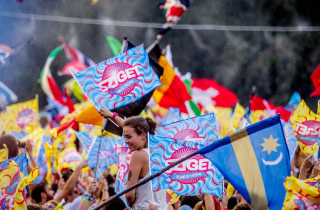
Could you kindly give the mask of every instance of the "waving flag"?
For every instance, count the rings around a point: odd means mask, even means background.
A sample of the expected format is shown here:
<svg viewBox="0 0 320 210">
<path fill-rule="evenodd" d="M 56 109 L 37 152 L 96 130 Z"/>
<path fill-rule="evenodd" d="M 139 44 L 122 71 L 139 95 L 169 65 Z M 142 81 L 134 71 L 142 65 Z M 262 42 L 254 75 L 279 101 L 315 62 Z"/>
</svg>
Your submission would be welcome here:
<svg viewBox="0 0 320 210">
<path fill-rule="evenodd" d="M 286 195 L 282 210 L 283 209 L 297 210 L 304 209 L 319 209 L 320 207 L 320 199 L 319 201 L 320 194 L 319 190 L 320 180 L 319 175 L 316 177 L 311 179 L 301 180 L 298 179 L 292 176 L 287 178 L 284 183 L 284 186 L 286 190 Z"/>
<path fill-rule="evenodd" d="M 283 126 L 283 128 L 287 144 L 287 146 L 289 151 L 290 159 L 290 163 L 293 160 L 296 149 L 298 145 L 298 143 L 296 137 L 295 137 L 293 129 L 291 123 L 284 123 Z"/>
<path fill-rule="evenodd" d="M 267 115 L 265 110 L 258 110 L 251 112 L 249 115 L 250 122 L 253 124 L 257 122 L 261 121 L 267 118 Z"/>
<path fill-rule="evenodd" d="M 2 162 L 8 159 L 8 147 L 7 149 L 6 145 L 3 145 L 6 147 L 0 150 L 0 162 Z"/>
<path fill-rule="evenodd" d="M 13 131 L 25 131 L 29 133 L 36 129 L 38 126 L 38 99 L 34 99 L 29 101 L 15 104 L 8 106 L 7 107 L 7 117 L 9 118 L 7 124 L 6 129 Z"/>
<path fill-rule="evenodd" d="M 14 207 L 14 201 L 18 184 L 21 179 L 18 165 L 13 160 L 9 160 L 0 163 L 0 187 L 2 194 L 2 199 L 0 198 L 1 201 L 0 206 L 5 208 L 2 209 L 13 209 Z M 5 200 L 3 200 L 4 196 Z"/>
<path fill-rule="evenodd" d="M 26 155 L 26 151 L 23 151 L 21 154 L 6 161 L 8 161 L 13 160 L 18 166 L 19 167 L 19 171 L 24 174 L 23 175 L 23 176 L 27 176 L 28 174 L 28 159 Z"/>
<path fill-rule="evenodd" d="M 232 116 L 231 118 L 231 122 L 229 128 L 229 133 L 231 130 L 231 128 L 236 129 L 240 129 L 241 121 L 241 120 L 244 116 L 246 112 L 246 111 L 243 106 L 242 106 L 238 103 L 237 103 Z"/>
<path fill-rule="evenodd" d="M 155 179 L 152 180 L 152 185 L 154 192 L 163 189 L 169 189 L 179 195 L 188 195 L 205 193 L 209 193 L 221 197 L 223 189 L 223 177 L 219 171 L 214 167 L 210 161 L 201 155 L 197 155 L 168 170 Z M 185 156 L 204 147 L 208 143 L 203 143 L 191 141 L 178 140 L 170 138 L 149 135 L 150 151 L 151 173 L 152 174 L 156 173 L 165 167 L 171 164 Z"/>
<path fill-rule="evenodd" d="M 180 110 L 176 108 L 171 108 L 170 106 L 169 111 L 169 112 L 164 118 L 162 124 L 164 125 L 179 121 L 180 119 L 181 121 Z"/>
<path fill-rule="evenodd" d="M 288 110 L 292 111 L 293 112 L 297 107 L 301 101 L 301 97 L 299 93 L 298 92 L 294 92 L 290 99 L 288 104 L 285 108 Z"/>
<path fill-rule="evenodd" d="M 290 173 L 290 159 L 284 134 L 279 115 L 276 115 L 275 117 L 267 119 L 247 127 L 233 134 L 210 144 L 196 152 L 202 155 L 209 159 L 219 170 L 223 175 L 235 188 L 252 207 L 252 209 L 265 209 L 276 210 L 281 209 L 284 200 L 285 190 L 282 185 L 286 178 Z"/>
<path fill-rule="evenodd" d="M 212 114 L 204 115 L 192 118 L 161 126 L 157 128 L 156 135 L 159 136 L 168 137 L 183 140 L 195 141 L 204 142 L 210 142 L 215 141 L 219 139 L 218 127 L 216 118 L 214 113 L 210 113 Z"/>
<path fill-rule="evenodd" d="M 50 136 L 45 136 L 44 134 L 41 141 L 41 145 L 40 149 L 39 154 L 37 157 L 37 165 L 39 169 L 38 174 L 38 175 L 34 181 L 33 180 L 33 184 L 37 184 L 41 182 L 43 179 L 46 171 L 47 172 L 48 170 L 48 166 L 47 159 L 51 158 L 52 157 L 47 158 L 47 156 L 45 146 L 46 143 L 50 145 L 51 145 L 51 140 Z"/>
<path fill-rule="evenodd" d="M 70 146 L 71 147 L 66 147 L 59 155 L 58 162 L 59 166 L 59 170 L 62 171 L 62 169 L 69 168 L 73 169 L 74 171 L 77 166 L 83 159 L 79 153 L 72 147 Z"/>
<path fill-rule="evenodd" d="M 17 101 L 18 99 L 18 97 L 5 85 L 1 82 L 0 83 L 0 109 L 4 109 L 6 106 L 11 104 Z"/>
<path fill-rule="evenodd" d="M 136 101 L 157 87 L 162 85 L 157 75 L 149 64 L 148 56 L 144 49 L 143 45 L 131 49 L 113 58 L 93 66 L 74 75 L 74 77 L 84 92 L 98 110 L 102 107 L 112 110 L 130 103 Z"/>
<path fill-rule="evenodd" d="M 70 76 L 72 76 L 71 71 L 74 74 L 87 68 L 89 67 L 87 66 L 78 60 L 73 60 L 75 61 L 72 61 L 68 63 L 62 68 L 61 73 L 62 74 Z"/>
<path fill-rule="evenodd" d="M 110 48 L 112 52 L 113 56 L 116 56 L 121 53 L 122 44 L 116 39 L 110 36 L 106 36 L 106 39 Z"/>
<path fill-rule="evenodd" d="M 29 133 L 28 133 L 24 131 L 9 131 L 9 134 L 13 136 L 18 140 L 20 140 L 27 136 Z"/>
<path fill-rule="evenodd" d="M 43 136 L 43 132 L 42 128 L 39 127 L 31 133 L 26 136 L 19 141 L 21 142 L 25 142 L 30 141 L 32 145 L 32 155 L 36 158 L 37 158 L 41 147 L 41 143 Z"/>
<path fill-rule="evenodd" d="M 300 149 L 303 153 L 310 154 L 314 153 L 317 150 L 318 144 L 317 145 L 318 140 L 320 124 L 320 116 L 317 115 L 309 109 L 304 101 L 305 100 L 302 100 L 299 105 L 290 118 L 294 132 L 298 142 Z"/>
<path fill-rule="evenodd" d="M 222 107 L 231 107 L 235 105 L 238 101 L 238 100 L 237 96 L 233 92 L 218 84 L 215 80 L 211 79 L 193 79 L 193 81 L 191 89 L 192 95 L 192 99 L 198 104 L 200 108 L 203 108 L 211 104 L 215 106 Z"/>
<path fill-rule="evenodd" d="M 66 105 L 62 91 L 59 88 L 51 74 L 51 72 L 50 67 L 53 61 L 58 54 L 59 53 L 60 53 L 63 48 L 61 47 L 57 47 L 50 53 L 47 59 L 40 75 L 40 84 L 43 90 L 48 97 L 62 105 Z"/>
</svg>

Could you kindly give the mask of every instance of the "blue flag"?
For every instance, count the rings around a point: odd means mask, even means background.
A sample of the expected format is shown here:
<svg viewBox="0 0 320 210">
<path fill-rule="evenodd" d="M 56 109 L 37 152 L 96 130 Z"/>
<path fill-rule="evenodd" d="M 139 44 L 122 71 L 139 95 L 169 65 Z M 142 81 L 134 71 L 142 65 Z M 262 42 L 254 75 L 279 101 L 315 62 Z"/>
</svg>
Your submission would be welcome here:
<svg viewBox="0 0 320 210">
<path fill-rule="evenodd" d="M 286 192 L 283 184 L 287 176 L 290 176 L 290 158 L 279 114 L 274 117 L 264 120 L 244 128 L 233 134 L 211 144 L 196 152 L 211 160 L 223 175 L 235 188 L 254 209 L 264 209 L 277 210 L 282 208 Z"/>
<path fill-rule="evenodd" d="M 160 176 L 152 180 L 152 187 L 155 192 L 162 189 L 169 189 L 179 195 L 189 195 L 205 193 L 209 193 L 217 196 L 221 198 L 223 190 L 223 176 L 213 165 L 208 159 L 198 154 L 161 174 Z M 209 144 L 205 142 L 200 142 L 177 140 L 172 138 L 149 135 L 150 152 L 151 174 L 155 174 L 167 166 L 184 157 L 198 150 Z"/>
<path fill-rule="evenodd" d="M 217 122 L 216 118 L 215 113 L 210 113 L 212 114 L 203 115 L 176 122 L 169 124 L 163 125 L 158 127 L 156 133 L 157 136 L 169 137 L 171 138 L 183 140 L 189 140 L 203 142 L 210 142 L 215 141 L 219 139 L 219 134 Z"/>
<path fill-rule="evenodd" d="M 292 124 L 289 122 L 283 124 L 283 128 L 286 140 L 289 153 L 290 157 L 290 163 L 293 160 L 296 149 L 298 145 L 298 142 L 294 134 L 293 127 L 292 129 Z"/>
<path fill-rule="evenodd" d="M 17 140 L 20 140 L 29 134 L 28 132 L 24 131 L 9 131 L 10 135 L 14 136 Z"/>
<path fill-rule="evenodd" d="M 168 124 L 181 120 L 180 111 L 178 108 L 174 108 L 170 107 L 169 109 L 169 113 L 164 117 L 162 124 L 164 125 Z"/>
</svg>

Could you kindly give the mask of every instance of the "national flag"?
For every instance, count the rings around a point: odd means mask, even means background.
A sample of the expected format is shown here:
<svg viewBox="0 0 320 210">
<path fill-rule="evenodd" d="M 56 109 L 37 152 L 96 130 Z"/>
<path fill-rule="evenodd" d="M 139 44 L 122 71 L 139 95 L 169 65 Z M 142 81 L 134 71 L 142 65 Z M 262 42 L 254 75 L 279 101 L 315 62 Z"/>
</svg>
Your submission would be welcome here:
<svg viewBox="0 0 320 210">
<path fill-rule="evenodd" d="M 94 62 L 77 49 L 72 47 L 65 42 L 62 37 L 59 37 L 59 41 L 60 41 L 62 45 L 66 55 L 69 60 L 75 60 L 79 61 L 85 65 L 85 66 L 90 67 L 96 64 Z"/>
<path fill-rule="evenodd" d="M 59 88 L 51 74 L 51 72 L 50 67 L 53 61 L 58 54 L 59 53 L 60 53 L 63 48 L 60 46 L 56 48 L 49 54 L 49 55 L 47 59 L 40 75 L 40 84 L 43 90 L 48 97 L 57 102 L 65 106 L 66 104 L 62 91 Z"/>
<path fill-rule="evenodd" d="M 193 97 L 193 101 L 198 104 L 201 109 L 211 104 L 215 106 L 222 107 L 231 107 L 235 105 L 238 101 L 238 100 L 237 96 L 233 92 L 222 86 L 218 84 L 215 80 L 211 79 L 194 79 L 192 80 L 193 82 L 191 88 L 192 95 Z"/>
<path fill-rule="evenodd" d="M 34 180 L 38 177 L 39 172 L 38 165 L 37 167 L 33 169 L 29 175 L 25 177 L 20 177 L 22 178 L 19 182 L 17 187 L 15 196 L 14 201 L 14 209 L 25 210 L 27 210 L 26 197 L 26 193 L 24 189 L 25 189 L 26 185 L 28 185 L 32 184 Z"/>
<path fill-rule="evenodd" d="M 320 64 L 312 74 L 310 77 L 312 82 L 315 89 L 315 91 L 309 96 L 311 97 L 315 96 L 319 96 L 320 94 L 320 87 L 319 89 L 320 85 Z"/>
<path fill-rule="evenodd" d="M 7 130 L 16 131 L 25 131 L 29 133 L 35 130 L 38 126 L 38 100 L 37 98 L 32 100 L 24 102 L 11 105 L 6 107 L 8 120 L 6 127 Z"/>
<path fill-rule="evenodd" d="M 87 66 L 80 61 L 78 60 L 74 60 L 70 62 L 65 65 L 62 69 L 60 73 L 64 75 L 72 76 L 72 74 L 74 74 L 87 68 L 89 67 Z"/>
<path fill-rule="evenodd" d="M 5 199 L 5 203 L 4 200 L 0 198 L 3 202 L 0 203 L 0 206 L 4 209 L 13 209 L 14 207 L 14 202 L 17 188 L 20 180 L 21 180 L 19 168 L 17 164 L 13 160 L 9 160 L 0 163 L 0 187 L 2 194 L 2 195 Z"/>
<path fill-rule="evenodd" d="M 289 153 L 290 157 L 290 163 L 293 160 L 296 149 L 298 145 L 297 139 L 296 138 L 294 134 L 294 132 L 292 126 L 290 122 L 283 124 L 283 128 L 286 140 Z"/>
<path fill-rule="evenodd" d="M 319 209 L 320 207 L 320 198 L 319 200 L 320 195 L 319 188 L 320 180 L 319 175 L 316 177 L 311 179 L 301 180 L 297 179 L 297 178 L 292 176 L 287 178 L 284 183 L 284 186 L 286 190 L 286 195 L 285 200 L 283 204 L 283 210 L 290 209 L 290 210 L 311 209 Z"/>
<path fill-rule="evenodd" d="M 219 170 L 222 174 L 235 188 L 252 207 L 252 209 L 265 209 L 276 210 L 281 209 L 284 200 L 285 190 L 282 185 L 286 178 L 290 173 L 290 159 L 284 134 L 279 115 L 276 115 L 275 117 L 267 119 L 247 127 L 229 136 L 214 142 L 196 152 L 202 155 L 209 159 Z"/>
<path fill-rule="evenodd" d="M 163 125 L 169 124 L 175 122 L 179 121 L 181 120 L 180 111 L 178 108 L 171 108 L 171 106 L 169 109 L 169 113 L 165 116 L 162 122 Z"/>
<path fill-rule="evenodd" d="M 71 113 L 76 110 L 75 109 L 73 102 L 70 97 L 68 93 L 67 89 L 65 86 L 64 90 L 66 98 L 66 103 L 68 107 L 69 111 L 69 113 Z"/>
<path fill-rule="evenodd" d="M 157 87 L 161 86 L 161 84 L 158 76 L 150 65 L 147 53 L 145 51 L 143 45 L 140 45 L 106 61 L 100 63 L 96 66 L 93 66 L 74 75 L 74 77 L 84 92 L 98 110 L 102 107 L 112 110 L 136 101 Z"/>
<path fill-rule="evenodd" d="M 120 54 L 121 52 L 122 44 L 116 39 L 110 36 L 106 36 L 106 39 L 112 52 L 113 56 L 116 56 Z"/>
<path fill-rule="evenodd" d="M 320 116 L 316 115 L 313 111 L 309 109 L 303 99 L 290 118 L 293 130 L 298 142 L 300 149 L 303 153 L 310 154 L 312 154 L 317 150 L 318 146 L 317 141 L 318 143 L 320 124 Z"/>
<path fill-rule="evenodd" d="M 31 133 L 26 136 L 19 141 L 21 142 L 25 142 L 30 141 L 32 145 L 32 155 L 36 158 L 38 157 L 40 150 L 41 146 L 41 142 L 43 138 L 43 129 L 39 127 Z"/>
<path fill-rule="evenodd" d="M 153 96 L 154 100 L 162 107 L 168 108 L 171 107 L 175 108 L 179 108 L 181 112 L 186 113 L 188 113 L 187 109 L 185 105 L 185 102 L 191 100 L 191 96 L 188 92 L 186 87 L 179 77 L 177 76 L 172 68 L 166 60 L 164 56 L 163 55 L 159 58 L 158 62 L 164 69 L 164 74 L 162 78 L 160 80 L 163 85 L 155 90 Z"/>
<path fill-rule="evenodd" d="M 187 9 L 190 6 L 191 0 L 161 0 L 159 4 L 159 7 L 165 11 L 165 15 L 167 22 L 163 28 L 170 27 L 178 22 L 183 14 Z"/>
<path fill-rule="evenodd" d="M 8 87 L 1 82 L 0 83 L 0 109 L 5 109 L 6 106 L 11 104 L 17 101 L 18 99 L 17 95 L 11 91 Z"/>
<path fill-rule="evenodd" d="M 217 122 L 215 114 L 211 113 L 212 114 L 203 115 L 176 122 L 170 124 L 162 125 L 157 128 L 156 134 L 157 136 L 166 137 L 183 140 L 189 141 L 206 142 L 210 142 L 215 141 L 219 139 L 219 135 Z"/>
<path fill-rule="evenodd" d="M 259 110 L 271 110 L 275 109 L 275 105 L 268 101 L 258 96 L 254 95 L 251 99 L 250 109 L 254 111 Z"/>
<path fill-rule="evenodd" d="M 200 116 L 201 114 L 200 110 L 198 106 L 194 101 L 195 100 L 190 100 L 187 102 L 185 102 L 186 107 L 188 111 L 189 116 L 192 117 L 196 116 Z M 189 72 L 185 75 L 190 75 L 190 77 L 183 77 L 185 78 L 180 77 L 186 86 L 189 93 L 192 96 L 191 88 L 192 84 L 191 74 Z"/>
<path fill-rule="evenodd" d="M 210 161 L 201 155 L 199 154 L 195 156 L 168 170 L 163 173 L 158 177 L 152 180 L 152 187 L 154 192 L 163 189 L 169 189 L 179 195 L 189 195 L 207 193 L 215 195 L 221 198 L 223 190 L 223 177 L 220 172 L 216 169 Z M 166 137 L 164 137 L 149 135 L 150 152 L 151 174 L 154 174 L 178 160 L 204 147 L 208 143 L 200 142 L 179 140 Z"/>
</svg>

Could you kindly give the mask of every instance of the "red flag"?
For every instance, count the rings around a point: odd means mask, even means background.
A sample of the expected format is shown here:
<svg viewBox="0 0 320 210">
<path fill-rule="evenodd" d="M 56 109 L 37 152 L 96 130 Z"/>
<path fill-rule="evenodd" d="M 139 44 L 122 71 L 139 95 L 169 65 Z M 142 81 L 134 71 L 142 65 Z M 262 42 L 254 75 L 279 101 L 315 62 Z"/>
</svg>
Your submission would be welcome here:
<svg viewBox="0 0 320 210">
<path fill-rule="evenodd" d="M 258 96 L 254 96 L 250 99 L 252 99 L 252 101 L 250 105 L 250 109 L 254 111 L 259 110 L 271 110 L 275 109 L 275 105 L 264 99 Z"/>
<path fill-rule="evenodd" d="M 224 87 L 218 84 L 215 80 L 211 79 L 194 79 L 192 80 L 193 82 L 191 87 L 192 97 L 193 101 L 194 101 L 198 104 L 200 108 L 206 107 L 208 105 L 212 104 L 216 106 L 223 107 L 231 107 L 235 105 L 238 101 L 236 94 Z"/>
<path fill-rule="evenodd" d="M 72 61 L 66 64 L 61 71 L 61 73 L 65 75 L 72 76 L 72 73 L 71 75 L 70 71 L 74 74 L 78 72 L 87 68 L 89 67 L 87 66 L 78 60 L 73 60 L 75 61 Z"/>
<path fill-rule="evenodd" d="M 57 131 L 57 135 L 58 134 L 63 131 L 72 126 L 76 123 L 75 118 L 74 119 L 65 123 L 61 125 Z"/>
<path fill-rule="evenodd" d="M 320 96 L 320 64 L 313 73 L 312 72 L 311 79 L 313 84 L 315 88 L 315 91 L 309 96 L 311 97 L 316 96 Z"/>
<path fill-rule="evenodd" d="M 74 105 L 69 95 L 68 95 L 66 87 L 65 86 L 64 91 L 66 96 L 67 102 L 68 103 L 66 103 L 69 109 L 69 113 L 71 113 L 75 110 Z"/>
<path fill-rule="evenodd" d="M 281 115 L 281 119 L 285 121 L 286 122 L 288 122 L 291 114 L 291 111 L 290 111 L 286 109 L 284 108 L 286 107 L 280 106 L 279 106 L 275 108 L 275 112 L 276 114 L 280 114 Z"/>
</svg>

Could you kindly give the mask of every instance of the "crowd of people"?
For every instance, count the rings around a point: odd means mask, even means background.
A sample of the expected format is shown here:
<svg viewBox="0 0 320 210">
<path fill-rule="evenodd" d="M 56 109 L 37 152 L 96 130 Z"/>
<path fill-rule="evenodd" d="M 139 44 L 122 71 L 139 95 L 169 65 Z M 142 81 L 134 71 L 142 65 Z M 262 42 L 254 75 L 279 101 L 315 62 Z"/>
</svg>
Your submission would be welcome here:
<svg viewBox="0 0 320 210">
<path fill-rule="evenodd" d="M 98 181 L 91 176 L 87 175 L 83 177 L 89 184 L 85 193 L 80 192 L 76 186 L 79 178 L 81 178 L 81 170 L 88 166 L 87 161 L 84 160 L 78 164 L 75 170 L 69 170 L 55 175 L 50 184 L 44 179 L 38 184 L 31 184 L 26 187 L 26 200 L 27 208 L 38 210 L 44 209 L 51 210 L 55 209 L 78 210 L 85 210 L 92 209 L 104 202 L 110 199 L 108 203 L 101 208 L 106 210 L 135 209 L 139 210 L 148 209 L 188 210 L 192 209 L 197 210 L 203 209 L 208 210 L 220 209 L 225 210 L 229 209 L 240 210 L 252 209 L 251 207 L 237 191 L 236 189 L 228 190 L 228 181 L 224 180 L 224 189 L 222 198 L 209 194 L 188 195 L 182 196 L 175 203 L 167 204 L 165 191 L 161 190 L 153 193 L 150 181 L 130 191 L 125 194 L 125 202 L 120 198 L 115 198 L 115 176 L 110 174 L 108 169 L 104 170 Z M 148 137 L 147 133 L 155 134 L 156 124 L 150 117 L 145 118 L 137 116 L 131 117 L 124 120 L 116 114 L 106 109 L 101 108 L 100 114 L 106 118 L 112 118 L 119 126 L 123 128 L 123 134 L 125 142 L 133 153 L 131 158 L 127 182 L 127 187 L 130 187 L 140 182 L 145 178 L 150 176 L 148 142 Z M 319 163 L 312 160 L 312 155 L 306 155 L 300 151 L 298 147 L 291 165 L 292 174 L 300 179 L 305 179 L 317 176 L 320 170 Z M 6 135 L 2 134 L 0 138 L 0 149 L 7 147 L 9 159 L 17 156 L 20 148 L 25 148 L 30 160 L 28 167 L 29 172 L 38 165 L 32 155 L 32 147 L 31 142 L 21 143 L 11 135 Z"/>
</svg>

